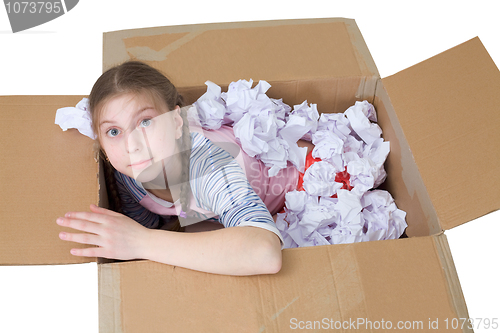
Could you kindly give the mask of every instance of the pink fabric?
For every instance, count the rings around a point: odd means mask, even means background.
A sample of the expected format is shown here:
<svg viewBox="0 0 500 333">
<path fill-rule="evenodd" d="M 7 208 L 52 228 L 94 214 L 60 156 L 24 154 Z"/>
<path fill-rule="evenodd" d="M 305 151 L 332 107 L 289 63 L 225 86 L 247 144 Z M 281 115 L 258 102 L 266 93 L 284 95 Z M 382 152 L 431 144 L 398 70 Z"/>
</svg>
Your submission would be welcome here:
<svg viewBox="0 0 500 333">
<path fill-rule="evenodd" d="M 141 205 L 150 211 L 157 214 L 162 215 L 179 215 L 181 211 L 179 210 L 181 209 L 180 205 L 173 205 L 170 207 L 165 207 L 158 203 L 152 198 L 149 192 L 140 202 Z M 207 219 L 215 216 L 214 215 L 213 212 L 208 211 L 203 209 L 196 206 L 194 198 L 191 193 L 190 205 L 190 209 L 201 214 L 205 215 Z"/>
</svg>

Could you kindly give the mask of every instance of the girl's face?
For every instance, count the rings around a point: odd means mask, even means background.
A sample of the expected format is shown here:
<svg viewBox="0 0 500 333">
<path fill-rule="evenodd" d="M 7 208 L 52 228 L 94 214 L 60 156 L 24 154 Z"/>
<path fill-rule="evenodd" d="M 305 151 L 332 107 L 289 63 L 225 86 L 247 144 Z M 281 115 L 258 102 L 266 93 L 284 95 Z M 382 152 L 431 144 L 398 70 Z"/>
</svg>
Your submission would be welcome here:
<svg viewBox="0 0 500 333">
<path fill-rule="evenodd" d="M 155 109 L 154 104 L 142 96 L 132 93 L 128 93 L 113 98 L 103 106 L 99 127 L 99 136 L 101 145 L 114 168 L 120 172 L 141 182 L 149 182 L 157 178 L 163 170 L 163 165 L 170 165 L 178 152 L 178 148 L 175 140 L 181 137 L 183 120 L 179 113 L 180 110 L 178 106 L 172 111 L 162 113 Z"/>
</svg>

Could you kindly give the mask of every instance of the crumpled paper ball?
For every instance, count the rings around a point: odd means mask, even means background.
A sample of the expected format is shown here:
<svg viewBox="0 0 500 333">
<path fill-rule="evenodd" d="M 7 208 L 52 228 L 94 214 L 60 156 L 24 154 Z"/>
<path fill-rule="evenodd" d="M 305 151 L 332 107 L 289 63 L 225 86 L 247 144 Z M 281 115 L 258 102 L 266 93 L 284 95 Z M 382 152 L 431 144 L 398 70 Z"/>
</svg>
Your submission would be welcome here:
<svg viewBox="0 0 500 333">
<path fill-rule="evenodd" d="M 98 137 L 95 134 L 92 129 L 92 120 L 88 104 L 88 98 L 84 98 L 74 107 L 67 107 L 61 108 L 56 111 L 55 124 L 59 125 L 64 132 L 68 129 L 73 128 L 77 129 L 80 133 L 94 140 Z"/>
</svg>

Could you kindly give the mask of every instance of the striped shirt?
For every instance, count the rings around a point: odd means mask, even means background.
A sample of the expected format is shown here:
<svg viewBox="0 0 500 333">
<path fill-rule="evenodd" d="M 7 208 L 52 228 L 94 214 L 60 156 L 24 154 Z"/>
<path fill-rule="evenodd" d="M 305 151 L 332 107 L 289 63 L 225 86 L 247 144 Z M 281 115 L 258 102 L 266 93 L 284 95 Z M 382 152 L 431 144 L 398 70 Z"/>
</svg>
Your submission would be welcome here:
<svg viewBox="0 0 500 333">
<path fill-rule="evenodd" d="M 245 154 L 242 150 L 236 152 L 220 148 L 225 145 L 218 142 L 213 142 L 204 136 L 223 137 L 225 142 L 236 142 L 231 128 L 224 127 L 219 131 L 207 131 L 205 136 L 197 132 L 191 132 L 192 147 L 190 161 L 190 180 L 191 194 L 190 209 L 186 219 L 179 219 L 183 226 L 205 220 L 212 221 L 217 221 L 225 227 L 242 226 L 251 226 L 263 228 L 274 232 L 283 241 L 271 215 L 281 210 L 284 204 L 284 197 L 285 193 L 296 188 L 298 177 L 298 171 L 293 167 L 285 168 L 281 173 L 274 177 L 267 177 L 267 168 L 258 160 Z M 157 228 L 160 223 L 160 219 L 166 216 L 182 214 L 179 202 L 171 203 L 157 197 L 145 190 L 141 183 L 115 170 L 115 175 L 121 200 L 123 212 L 128 216 L 149 228 Z"/>
</svg>

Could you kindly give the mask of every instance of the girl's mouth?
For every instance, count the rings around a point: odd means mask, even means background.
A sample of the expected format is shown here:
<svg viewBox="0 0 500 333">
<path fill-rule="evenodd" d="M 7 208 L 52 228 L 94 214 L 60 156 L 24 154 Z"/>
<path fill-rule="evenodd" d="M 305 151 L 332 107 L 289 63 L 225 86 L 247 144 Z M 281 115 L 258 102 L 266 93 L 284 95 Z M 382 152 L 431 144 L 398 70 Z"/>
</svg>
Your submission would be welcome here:
<svg viewBox="0 0 500 333">
<path fill-rule="evenodd" d="M 150 159 L 144 160 L 132 164 L 129 166 L 133 169 L 140 170 L 145 168 L 151 165 L 153 160 L 151 157 Z"/>
</svg>

